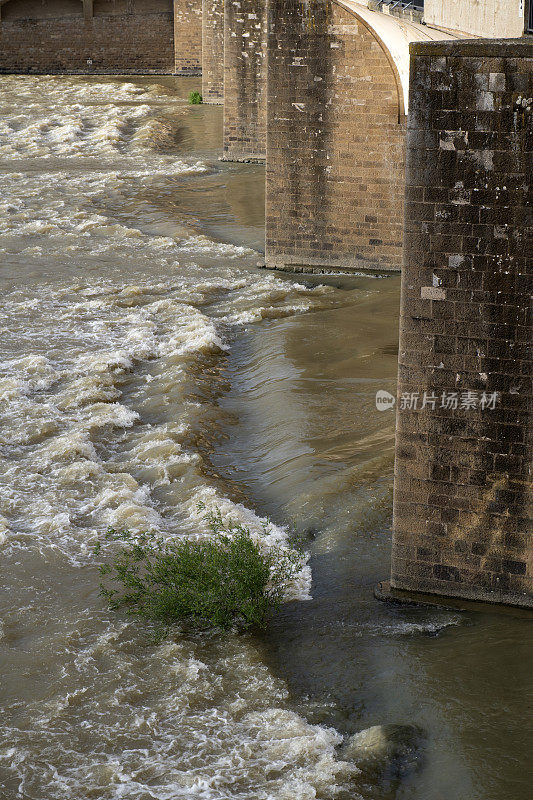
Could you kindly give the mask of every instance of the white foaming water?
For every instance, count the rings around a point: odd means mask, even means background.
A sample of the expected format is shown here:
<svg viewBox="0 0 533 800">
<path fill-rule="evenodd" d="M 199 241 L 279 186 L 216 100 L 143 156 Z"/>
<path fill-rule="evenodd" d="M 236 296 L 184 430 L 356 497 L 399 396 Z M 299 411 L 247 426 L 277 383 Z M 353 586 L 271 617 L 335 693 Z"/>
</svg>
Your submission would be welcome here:
<svg viewBox="0 0 533 800">
<path fill-rule="evenodd" d="M 104 83 L 85 81 L 73 82 L 66 79 L 42 76 L 37 90 L 34 78 L 4 78 L 2 88 L 2 104 L 9 112 L 2 117 L 0 125 L 0 158 L 53 158 L 59 156 L 115 155 L 127 140 L 130 130 L 132 142 L 136 142 L 135 131 L 157 121 L 153 118 L 157 111 L 157 88 L 142 87 L 127 83 Z M 138 146 L 137 153 L 142 154 L 142 147 Z"/>
<path fill-rule="evenodd" d="M 155 213 L 145 197 L 218 169 L 216 164 L 165 152 L 175 127 L 167 115 L 184 113 L 184 102 L 150 87 L 72 78 L 2 78 L 3 113 L 0 128 L 0 254 L 4 267 L 0 322 L 3 356 L 0 372 L 0 543 L 6 573 L 0 623 L 4 670 L 0 785 L 10 798 L 168 800 L 182 798 L 265 800 L 331 798 L 346 790 L 353 798 L 357 769 L 334 755 L 341 738 L 334 731 L 308 724 L 289 708 L 285 687 L 265 668 L 251 639 L 239 636 L 182 638 L 155 647 L 143 625 L 124 622 L 102 608 L 91 546 L 108 526 L 158 530 L 165 536 L 208 536 L 209 532 L 199 502 L 247 525 L 262 544 L 289 547 L 287 530 L 266 524 L 249 507 L 231 500 L 209 464 L 209 450 L 224 417 L 216 402 L 225 386 L 224 359 L 242 324 L 289 315 L 336 302 L 326 287 L 311 289 L 250 269 L 258 255 L 245 248 L 215 242 L 170 214 Z M 287 592 L 287 599 L 309 597 L 310 573 L 306 566 Z"/>
<path fill-rule="evenodd" d="M 207 642 L 170 642 L 154 647 L 140 644 L 133 625 L 111 623 L 104 633 L 96 633 L 97 621 L 85 614 L 64 637 L 63 669 L 51 692 L 13 715 L 20 726 L 8 726 L 5 746 L 0 749 L 0 764 L 10 764 L 23 797 L 87 797 L 171 800 L 189 798 L 250 800 L 333 797 L 337 788 L 358 777 L 355 765 L 335 759 L 335 749 L 342 739 L 333 730 L 307 724 L 300 716 L 284 707 L 287 699 L 285 687 L 269 673 L 251 644 L 246 645 L 233 637 L 217 642 L 215 661 Z M 23 725 L 30 718 L 31 732 Z"/>
<path fill-rule="evenodd" d="M 0 394 L 3 404 L 3 424 L 0 430 L 5 488 L 0 506 L 14 532 L 6 545 L 18 543 L 16 532 L 34 532 L 41 547 L 59 549 L 76 563 L 92 544 L 97 533 L 107 526 L 127 526 L 136 532 L 151 526 L 170 534 L 208 531 L 196 509 L 200 501 L 219 506 L 226 517 L 235 517 L 258 532 L 263 530 L 262 521 L 249 511 L 217 494 L 204 477 L 204 460 L 195 443 L 217 419 L 217 384 L 205 386 L 203 403 L 194 398 L 197 378 L 205 382 L 201 367 L 218 370 L 217 363 L 229 346 L 225 340 L 232 328 L 180 299 L 188 292 L 167 285 L 165 295 L 162 284 L 127 287 L 101 283 L 90 287 L 40 287 L 38 312 L 17 289 L 6 301 L 3 319 L 13 344 L 27 336 L 47 352 L 5 360 L 1 371 Z M 264 544 L 286 542 L 287 534 L 280 529 L 272 529 Z M 167 502 L 152 498 L 152 487 L 166 487 Z M 306 570 L 300 589 L 306 596 L 309 577 Z M 25 331 L 31 312 L 31 332 Z"/>
</svg>

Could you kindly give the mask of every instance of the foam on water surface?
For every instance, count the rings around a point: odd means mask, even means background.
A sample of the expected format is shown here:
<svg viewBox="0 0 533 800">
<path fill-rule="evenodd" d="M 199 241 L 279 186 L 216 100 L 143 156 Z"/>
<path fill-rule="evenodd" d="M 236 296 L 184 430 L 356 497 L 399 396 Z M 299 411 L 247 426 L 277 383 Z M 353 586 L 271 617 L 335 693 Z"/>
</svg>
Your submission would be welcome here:
<svg viewBox="0 0 533 800">
<path fill-rule="evenodd" d="M 49 800 L 66 797 L 136 798 L 178 798 L 201 797 L 207 800 L 246 799 L 334 797 L 342 786 L 357 778 L 358 770 L 354 765 L 336 758 L 335 751 L 342 739 L 334 730 L 308 724 L 288 707 L 285 685 L 272 677 L 251 644 L 247 646 L 232 637 L 223 641 L 172 641 L 141 648 L 133 624 L 110 624 L 104 633 L 98 633 L 96 619 L 83 615 L 76 630 L 68 630 L 62 639 L 65 649 L 62 671 L 52 688 L 23 710 L 13 714 L 21 727 L 9 728 L 10 737 L 0 749 L 0 764 L 11 763 L 21 794 L 31 797 L 44 789 Z M 217 654 L 216 662 L 208 651 L 215 645 Z M 23 728 L 24 721 L 31 720 L 31 731 Z"/>
<path fill-rule="evenodd" d="M 3 505 L 16 526 L 27 532 L 37 520 L 37 529 L 49 528 L 47 519 L 54 501 L 66 511 L 49 524 L 59 533 L 52 541 L 41 541 L 42 547 L 60 547 L 77 561 L 80 547 L 68 525 L 64 532 L 59 523 L 82 516 L 85 522 L 80 531 L 85 546 L 104 525 L 127 525 L 137 531 L 151 525 L 171 533 L 201 525 L 198 515 L 191 514 L 191 508 L 212 496 L 204 475 L 202 454 L 193 446 L 204 416 L 216 419 L 217 384 L 205 387 L 203 403 L 191 398 L 203 366 L 216 371 L 218 361 L 227 350 L 231 327 L 181 300 L 183 293 L 171 286 L 153 286 L 124 287 L 102 284 L 81 290 L 42 288 L 38 312 L 31 306 L 32 328 L 28 346 L 46 345 L 47 356 L 39 354 L 6 360 L 1 371 L 0 394 L 5 408 L 0 437 L 4 450 L 6 486 Z M 6 301 L 5 317 L 13 342 L 24 336 L 29 305 L 18 289 Z M 173 503 L 156 510 L 150 487 L 165 484 L 172 489 Z M 33 499 L 29 506 L 19 489 L 22 475 Z M 220 496 L 226 514 L 230 514 L 231 503 Z M 237 518 L 243 520 L 244 509 L 235 507 Z M 278 532 L 277 541 L 286 541 L 286 533 Z M 247 524 L 253 523 L 253 515 L 248 511 Z"/>
</svg>

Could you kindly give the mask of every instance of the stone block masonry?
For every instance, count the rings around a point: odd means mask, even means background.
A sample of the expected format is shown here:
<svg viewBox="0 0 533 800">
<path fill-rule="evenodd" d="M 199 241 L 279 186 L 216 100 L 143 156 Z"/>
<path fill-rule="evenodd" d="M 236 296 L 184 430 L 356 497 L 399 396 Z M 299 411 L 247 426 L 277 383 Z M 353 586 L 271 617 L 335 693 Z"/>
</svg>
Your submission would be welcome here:
<svg viewBox="0 0 533 800">
<path fill-rule="evenodd" d="M 202 87 L 203 103 L 222 104 L 224 100 L 224 0 L 203 0 L 202 45 Z"/>
<path fill-rule="evenodd" d="M 46 73 L 111 74 L 115 73 L 162 74 L 198 74 L 201 70 L 201 0 L 96 0 L 92 2 L 77 0 L 10 0 L 1 5 L 0 38 L 0 73 Z"/>
<path fill-rule="evenodd" d="M 403 103 L 399 81 L 384 46 L 366 24 L 352 12 L 329 0 L 269 0 L 268 75 L 268 153 L 266 187 L 266 267 L 303 271 L 379 269 L 400 269 L 403 220 L 405 122 L 402 111 Z"/>
<path fill-rule="evenodd" d="M 223 159 L 232 161 L 264 161 L 266 152 L 266 0 L 225 0 L 224 47 L 224 116 Z"/>
<path fill-rule="evenodd" d="M 174 12 L 174 48 L 175 54 L 174 71 L 176 75 L 200 75 L 202 71 L 202 0 L 174 0 L 173 4 Z"/>
<path fill-rule="evenodd" d="M 392 588 L 396 589 L 533 607 L 533 553 L 532 486 L 533 426 L 531 294 L 533 265 L 533 44 L 523 40 L 472 40 L 411 44 L 410 110 L 407 139 L 405 250 L 402 287 L 393 537 Z"/>
</svg>

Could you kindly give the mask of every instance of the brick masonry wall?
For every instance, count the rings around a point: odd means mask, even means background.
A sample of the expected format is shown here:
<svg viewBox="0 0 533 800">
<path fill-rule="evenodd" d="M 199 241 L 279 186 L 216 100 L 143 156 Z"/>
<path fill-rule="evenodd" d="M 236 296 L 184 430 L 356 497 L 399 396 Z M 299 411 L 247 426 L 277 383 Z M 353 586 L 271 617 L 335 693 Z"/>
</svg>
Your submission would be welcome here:
<svg viewBox="0 0 533 800">
<path fill-rule="evenodd" d="M 266 145 L 266 0 L 225 0 L 224 43 L 224 121 L 223 160 L 265 160 Z"/>
<path fill-rule="evenodd" d="M 204 103 L 222 104 L 224 100 L 224 0 L 203 0 L 202 37 L 202 93 Z"/>
<path fill-rule="evenodd" d="M 328 0 L 269 0 L 268 135 L 266 235 L 266 259 L 267 267 L 302 270 L 339 269 L 344 272 L 363 268 L 400 269 L 403 217 L 405 123 L 401 116 L 397 82 L 387 54 L 371 31 L 354 15 Z"/>
<path fill-rule="evenodd" d="M 392 578 L 394 588 L 529 606 L 533 605 L 533 533 L 531 467 L 533 451 L 531 348 L 533 117 L 533 45 L 524 40 L 465 40 L 411 45 L 411 101 L 408 131 L 405 249 L 402 284 Z M 418 395 L 417 410 L 412 409 L 414 395 Z"/>
<path fill-rule="evenodd" d="M 131 14 L 98 16 L 86 22 L 81 13 L 79 17 L 40 19 L 5 20 L 0 23 L 0 73 L 172 73 L 174 69 L 174 41 L 172 13 Z M 88 59 L 92 59 L 92 65 L 87 64 Z"/>
<path fill-rule="evenodd" d="M 174 37 L 175 59 L 175 75 L 200 75 L 202 70 L 202 0 L 174 0 Z"/>
</svg>

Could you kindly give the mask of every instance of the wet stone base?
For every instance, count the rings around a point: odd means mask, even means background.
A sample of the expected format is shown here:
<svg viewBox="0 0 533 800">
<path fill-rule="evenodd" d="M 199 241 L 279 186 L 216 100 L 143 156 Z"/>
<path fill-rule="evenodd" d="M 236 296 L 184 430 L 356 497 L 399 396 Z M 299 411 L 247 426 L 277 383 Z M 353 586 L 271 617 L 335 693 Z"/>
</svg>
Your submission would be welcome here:
<svg viewBox="0 0 533 800">
<path fill-rule="evenodd" d="M 313 274 L 361 274 L 359 273 L 388 275 L 400 272 L 400 267 L 390 267 L 376 264 L 372 262 L 362 261 L 349 264 L 345 263 L 333 263 L 329 264 L 319 263 L 314 264 L 308 263 L 293 263 L 268 259 L 267 262 L 259 265 L 271 270 L 294 273 Z"/>
<path fill-rule="evenodd" d="M 378 583 L 374 589 L 374 597 L 379 601 L 405 605 L 423 605 L 460 610 L 510 614 L 524 616 L 533 619 L 530 609 L 533 609 L 533 601 L 526 595 L 499 595 L 467 599 L 463 597 L 455 597 L 412 591 L 401 590 L 391 587 L 390 581 L 383 581 Z"/>
<path fill-rule="evenodd" d="M 226 162 L 249 163 L 266 164 L 266 155 L 245 155 L 241 156 L 229 155 L 224 155 L 219 157 L 218 161 Z"/>
</svg>

